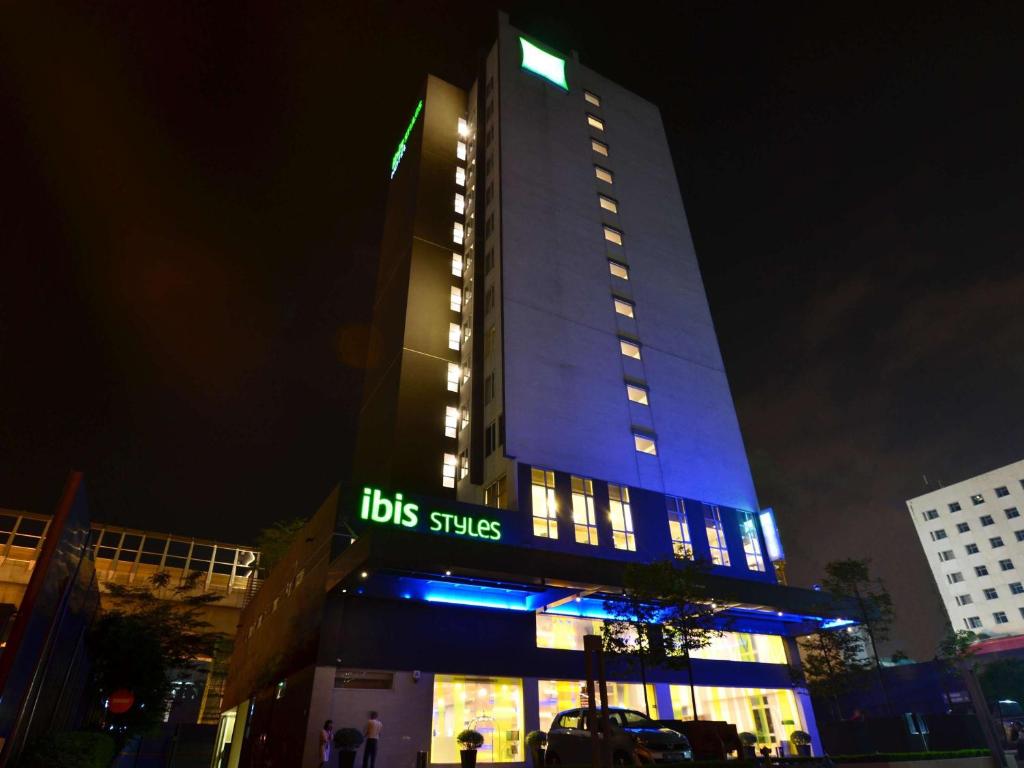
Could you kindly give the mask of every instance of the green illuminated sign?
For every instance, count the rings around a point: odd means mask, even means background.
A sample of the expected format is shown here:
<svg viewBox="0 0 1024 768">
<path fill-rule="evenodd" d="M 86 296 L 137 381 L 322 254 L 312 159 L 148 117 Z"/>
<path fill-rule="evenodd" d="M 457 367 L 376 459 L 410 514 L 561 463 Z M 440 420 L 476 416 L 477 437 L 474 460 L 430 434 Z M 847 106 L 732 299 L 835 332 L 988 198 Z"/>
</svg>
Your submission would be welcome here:
<svg viewBox="0 0 1024 768">
<path fill-rule="evenodd" d="M 421 522 L 419 505 L 405 500 L 402 493 L 396 493 L 393 499 L 386 498 L 379 489 L 363 487 L 360 514 L 361 519 L 378 524 L 390 524 L 410 528 L 417 528 Z M 479 518 L 442 511 L 431 511 L 426 519 L 429 532 L 451 534 L 473 538 L 496 541 L 501 539 L 501 521 Z"/>
<path fill-rule="evenodd" d="M 402 138 L 392 158 L 390 178 L 393 178 L 407 147 L 407 143 L 416 122 L 423 108 L 423 101 L 420 100 L 415 109 L 414 113 Z"/>
<path fill-rule="evenodd" d="M 565 75 L 565 60 L 543 50 L 524 38 L 519 37 L 522 53 L 522 67 L 544 78 L 566 90 L 569 90 Z"/>
</svg>

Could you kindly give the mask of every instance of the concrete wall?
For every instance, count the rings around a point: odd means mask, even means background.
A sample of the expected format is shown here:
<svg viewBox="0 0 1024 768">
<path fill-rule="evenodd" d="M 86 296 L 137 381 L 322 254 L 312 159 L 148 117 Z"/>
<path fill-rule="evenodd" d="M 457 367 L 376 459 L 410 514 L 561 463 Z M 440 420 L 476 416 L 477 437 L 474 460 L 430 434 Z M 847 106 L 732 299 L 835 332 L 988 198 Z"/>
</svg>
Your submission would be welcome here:
<svg viewBox="0 0 1024 768">
<path fill-rule="evenodd" d="M 499 36 L 501 143 L 502 258 L 507 452 L 519 461 L 754 511 L 757 501 L 658 108 L 570 59 L 566 62 L 569 92 L 521 68 L 518 31 L 503 25 Z M 626 397 L 624 376 L 643 378 L 650 388 L 650 408 L 632 406 Z M 658 457 L 636 453 L 632 435 L 634 425 L 657 432 Z M 644 346 L 641 364 L 620 355 L 617 334 L 635 334 Z M 636 321 L 615 315 L 612 289 L 636 301 Z M 608 256 L 630 265 L 630 280 L 623 281 L 609 275 Z M 623 231 L 623 247 L 606 244 L 601 223 L 609 223 Z M 599 191 L 618 200 L 619 215 L 605 214 L 598 202 Z M 615 172 L 610 186 L 595 179 L 595 162 Z M 609 158 L 591 151 L 591 135 L 610 145 Z M 603 134 L 588 128 L 588 111 L 605 121 Z M 601 96 L 600 109 L 584 102 L 583 87 Z"/>
</svg>

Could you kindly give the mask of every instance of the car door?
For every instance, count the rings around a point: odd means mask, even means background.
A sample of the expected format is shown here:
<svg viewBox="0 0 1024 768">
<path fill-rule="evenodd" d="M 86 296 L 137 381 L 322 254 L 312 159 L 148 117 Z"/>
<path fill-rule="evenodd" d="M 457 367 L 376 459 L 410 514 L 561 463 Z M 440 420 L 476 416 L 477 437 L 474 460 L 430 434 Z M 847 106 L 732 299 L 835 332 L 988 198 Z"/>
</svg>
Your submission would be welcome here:
<svg viewBox="0 0 1024 768">
<path fill-rule="evenodd" d="M 576 709 L 565 713 L 563 720 L 563 725 L 566 734 L 565 741 L 567 745 L 566 753 L 563 759 L 564 763 L 578 764 L 589 762 L 589 747 L 588 734 L 584 729 L 583 719 L 581 710 Z"/>
</svg>

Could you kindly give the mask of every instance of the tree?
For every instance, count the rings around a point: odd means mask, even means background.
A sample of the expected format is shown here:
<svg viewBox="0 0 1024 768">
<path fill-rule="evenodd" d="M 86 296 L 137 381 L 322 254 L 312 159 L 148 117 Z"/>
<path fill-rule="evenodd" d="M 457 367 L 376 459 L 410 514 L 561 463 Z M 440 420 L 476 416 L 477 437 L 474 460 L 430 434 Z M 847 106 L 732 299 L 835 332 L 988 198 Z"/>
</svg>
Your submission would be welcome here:
<svg viewBox="0 0 1024 768">
<path fill-rule="evenodd" d="M 989 703 L 1008 700 L 1019 702 L 1024 701 L 1024 660 L 1008 658 L 994 661 L 985 665 L 977 675 L 986 699 Z"/>
<path fill-rule="evenodd" d="M 692 670 L 691 652 L 706 647 L 722 634 L 723 620 L 717 614 L 715 602 L 706 592 L 703 583 L 708 570 L 707 565 L 688 558 L 671 560 L 630 564 L 625 569 L 623 595 L 606 600 L 605 607 L 611 617 L 602 626 L 603 645 L 607 652 L 636 659 L 639 665 L 648 712 L 646 669 L 648 665 L 673 669 L 686 669 L 689 679 L 694 720 L 698 717 Z"/>
<path fill-rule="evenodd" d="M 887 714 L 891 714 L 891 706 L 879 662 L 878 643 L 888 641 L 895 616 L 892 598 L 881 579 L 872 577 L 870 571 L 870 559 L 846 559 L 827 563 L 825 567 L 826 577 L 821 581 L 824 590 L 836 597 L 853 600 L 858 611 L 862 630 L 866 635 L 872 651 L 873 666 L 877 672 Z"/>
<path fill-rule="evenodd" d="M 257 535 L 256 547 L 260 553 L 260 565 L 267 572 L 271 571 L 284 555 L 298 532 L 307 522 L 305 518 L 294 518 L 275 522 L 271 527 L 262 529 Z"/>
<path fill-rule="evenodd" d="M 945 673 L 943 680 L 944 694 L 947 700 L 947 704 L 952 710 L 953 702 L 945 685 L 947 676 L 960 678 L 966 687 L 968 682 L 962 678 L 969 672 L 969 663 L 973 655 L 974 650 L 973 645 L 978 639 L 977 634 L 969 630 L 953 630 L 950 626 L 947 632 L 938 645 L 936 659 L 944 663 Z"/>
<path fill-rule="evenodd" d="M 827 700 L 832 708 L 835 720 L 841 720 L 843 716 L 839 700 L 841 695 L 864 686 L 864 674 L 871 666 L 865 655 L 864 642 L 861 634 L 842 628 L 822 630 L 798 641 L 802 654 L 802 670 L 795 675 L 795 682 L 806 685 L 811 695 Z"/>
<path fill-rule="evenodd" d="M 108 723 L 120 728 L 125 736 L 139 732 L 161 720 L 171 689 L 171 674 L 195 670 L 200 658 L 211 656 L 220 634 L 212 631 L 202 615 L 203 607 L 220 599 L 216 594 L 196 592 L 196 582 L 202 574 L 195 571 L 176 585 L 171 585 L 171 576 L 164 571 L 155 575 L 143 586 L 108 584 L 107 591 L 113 605 L 92 627 L 88 641 L 93 662 L 92 683 L 95 693 L 102 698 L 119 689 L 130 690 L 136 702 L 126 714 L 108 716 Z"/>
</svg>

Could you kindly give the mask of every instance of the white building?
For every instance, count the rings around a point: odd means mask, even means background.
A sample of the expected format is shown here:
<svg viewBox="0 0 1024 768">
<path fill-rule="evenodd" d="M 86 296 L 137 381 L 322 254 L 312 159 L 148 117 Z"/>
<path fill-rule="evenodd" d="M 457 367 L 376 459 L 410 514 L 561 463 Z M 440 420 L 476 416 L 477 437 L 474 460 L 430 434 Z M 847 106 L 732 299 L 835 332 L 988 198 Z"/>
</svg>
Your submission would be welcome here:
<svg viewBox="0 0 1024 768">
<path fill-rule="evenodd" d="M 979 633 L 998 635 L 1024 634 L 1024 475 L 1023 460 L 908 500 L 907 505 L 954 629 L 969 629 Z"/>
</svg>

